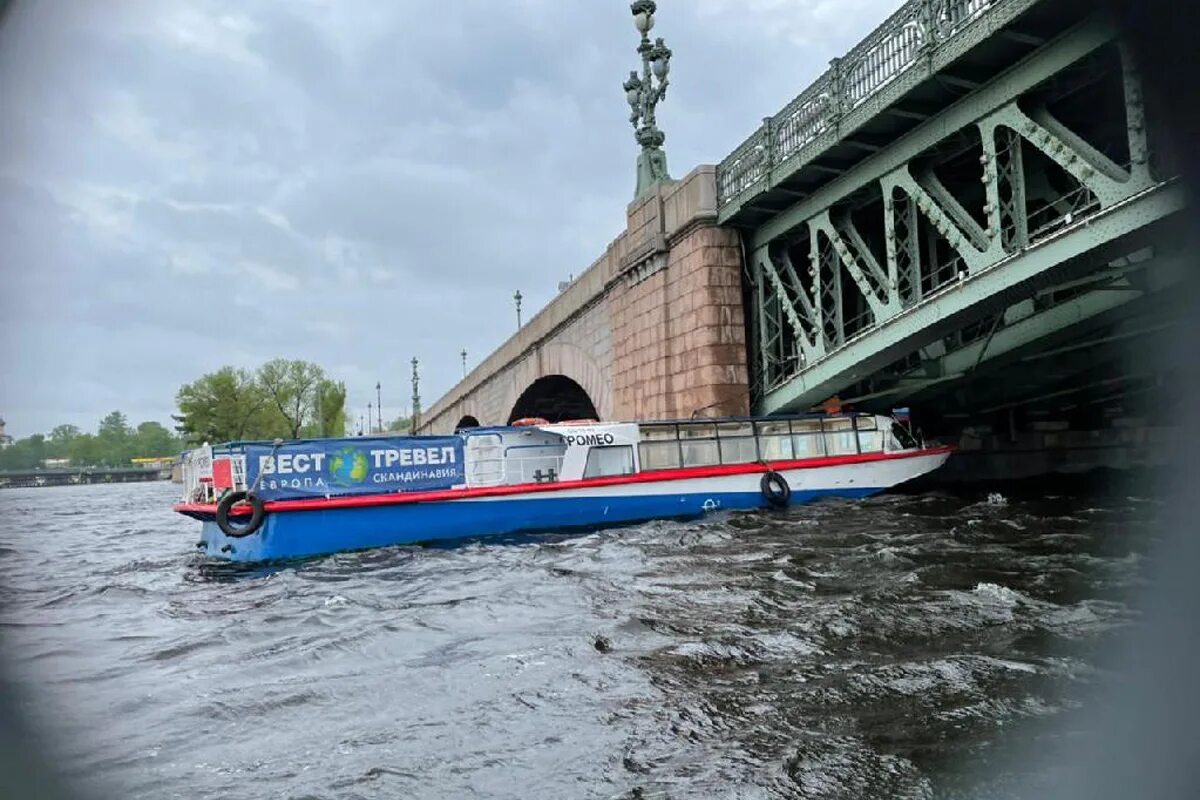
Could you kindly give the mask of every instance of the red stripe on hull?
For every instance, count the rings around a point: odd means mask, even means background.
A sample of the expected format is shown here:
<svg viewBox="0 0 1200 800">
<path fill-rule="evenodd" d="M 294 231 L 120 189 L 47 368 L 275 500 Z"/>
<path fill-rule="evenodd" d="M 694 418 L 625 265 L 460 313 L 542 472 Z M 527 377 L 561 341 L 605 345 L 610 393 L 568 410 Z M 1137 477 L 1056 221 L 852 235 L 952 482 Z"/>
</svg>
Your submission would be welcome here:
<svg viewBox="0 0 1200 800">
<path fill-rule="evenodd" d="M 757 462 L 741 464 L 647 471 L 627 476 L 616 476 L 581 480 L 418 492 L 269 501 L 265 504 L 266 512 L 323 510 L 491 497 L 561 491 L 570 489 L 657 482 L 784 470 L 811 469 L 938 455 L 951 453 L 955 448 L 948 446 L 913 452 L 860 454 L 817 458 L 795 461 Z M 174 506 L 174 511 L 197 518 L 209 518 L 215 515 L 216 504 L 181 503 Z M 249 507 L 237 506 L 230 510 L 231 517 L 251 514 Z"/>
</svg>

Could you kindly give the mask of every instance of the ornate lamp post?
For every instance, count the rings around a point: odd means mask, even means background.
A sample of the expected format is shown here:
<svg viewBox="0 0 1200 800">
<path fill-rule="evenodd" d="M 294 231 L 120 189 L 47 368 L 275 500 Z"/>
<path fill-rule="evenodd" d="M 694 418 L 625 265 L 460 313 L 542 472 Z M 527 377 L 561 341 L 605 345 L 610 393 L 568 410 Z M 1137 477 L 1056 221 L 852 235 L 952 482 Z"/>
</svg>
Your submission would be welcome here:
<svg viewBox="0 0 1200 800">
<path fill-rule="evenodd" d="M 381 383 L 377 381 L 376 389 L 377 391 L 377 399 L 376 410 L 379 423 L 378 429 L 381 433 L 384 429 L 382 422 L 381 388 Z"/>
<path fill-rule="evenodd" d="M 460 353 L 462 362 L 463 376 L 465 378 L 467 374 L 467 352 L 465 348 Z"/>
<path fill-rule="evenodd" d="M 414 356 L 411 362 L 412 366 L 412 385 L 413 389 L 412 406 L 412 413 L 410 423 L 410 433 L 415 434 L 419 421 L 420 413 L 419 376 L 418 369 L 419 363 L 418 359 Z"/>
<path fill-rule="evenodd" d="M 672 52 L 659 37 L 651 44 L 648 33 L 654 27 L 655 0 L 635 0 L 631 4 L 635 27 L 641 35 L 641 41 L 637 49 L 642 58 L 643 68 L 641 77 L 633 70 L 623 86 L 631 111 L 630 121 L 635 131 L 635 139 L 642 148 L 637 161 L 637 180 L 635 200 L 641 197 L 656 183 L 670 181 L 665 152 L 661 149 L 666 135 L 656 126 L 655 109 L 659 101 L 664 99 L 669 82 L 668 77 Z"/>
<path fill-rule="evenodd" d="M 513 298 L 515 302 L 517 321 L 518 330 L 521 328 L 521 307 L 522 295 L 518 289 L 514 294 Z"/>
</svg>

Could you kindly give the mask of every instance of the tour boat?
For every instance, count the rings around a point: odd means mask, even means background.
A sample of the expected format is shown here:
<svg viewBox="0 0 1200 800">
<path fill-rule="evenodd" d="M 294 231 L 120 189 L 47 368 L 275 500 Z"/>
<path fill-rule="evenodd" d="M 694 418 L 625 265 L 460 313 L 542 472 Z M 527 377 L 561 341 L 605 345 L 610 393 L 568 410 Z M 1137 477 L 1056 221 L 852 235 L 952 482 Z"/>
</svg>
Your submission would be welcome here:
<svg viewBox="0 0 1200 800">
<path fill-rule="evenodd" d="M 543 420 L 523 420 L 510 426 L 467 429 L 448 436 L 382 436 L 264 442 L 237 442 L 191 450 L 183 457 L 185 496 L 175 511 L 203 522 L 197 549 L 208 556 L 236 561 L 273 561 L 395 545 L 521 533 L 596 529 L 661 519 L 695 518 L 716 511 L 777 508 L 831 496 L 859 499 L 938 469 L 952 449 L 916 442 L 906 426 L 889 416 L 855 413 L 786 417 L 701 419 L 644 423 L 587 421 L 551 424 Z"/>
</svg>

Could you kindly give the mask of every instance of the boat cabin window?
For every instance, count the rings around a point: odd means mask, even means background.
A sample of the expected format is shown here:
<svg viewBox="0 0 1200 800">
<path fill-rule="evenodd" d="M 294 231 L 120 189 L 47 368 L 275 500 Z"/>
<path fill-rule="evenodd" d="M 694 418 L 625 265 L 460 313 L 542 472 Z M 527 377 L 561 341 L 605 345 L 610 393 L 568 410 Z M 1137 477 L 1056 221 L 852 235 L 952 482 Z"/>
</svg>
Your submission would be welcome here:
<svg viewBox="0 0 1200 800">
<path fill-rule="evenodd" d="M 632 445 L 614 445 L 612 446 L 596 446 L 589 448 L 583 478 L 592 478 L 609 476 L 630 475 L 634 473 L 634 462 Z"/>
<path fill-rule="evenodd" d="M 884 448 L 883 433 L 879 428 L 876 417 L 867 415 L 854 417 L 854 423 L 858 432 L 859 448 L 861 453 L 868 453 L 881 452 Z"/>
<path fill-rule="evenodd" d="M 765 460 L 773 461 L 782 460 L 792 460 L 794 456 L 789 422 L 785 420 L 777 422 L 757 422 L 755 427 L 758 438 L 761 457 Z"/>
<path fill-rule="evenodd" d="M 852 420 L 848 417 L 824 419 L 825 448 L 827 456 L 839 456 L 857 454 L 858 450 Z"/>
<path fill-rule="evenodd" d="M 641 425 L 639 431 L 641 441 L 639 445 L 639 456 L 642 470 L 652 470 L 673 469 L 681 467 L 681 453 L 677 428 L 673 425 Z"/>
<path fill-rule="evenodd" d="M 820 419 L 812 419 L 810 420 L 793 420 L 791 424 L 794 458 L 801 459 L 820 457 L 826 455 L 825 442 Z"/>
<path fill-rule="evenodd" d="M 561 445 L 547 445 L 540 444 L 512 446 L 505 449 L 505 472 L 506 482 L 510 484 L 554 482 L 558 480 L 562 470 L 563 457 L 565 448 Z"/>
<path fill-rule="evenodd" d="M 681 463 L 680 447 L 678 441 L 669 442 L 640 442 L 639 447 L 640 462 L 643 470 L 651 470 L 674 469 L 680 467 Z"/>
<path fill-rule="evenodd" d="M 706 421 L 702 420 L 642 426 L 640 430 L 641 470 L 653 470 L 749 463 L 759 461 L 782 461 L 883 452 L 886 437 L 894 437 L 901 442 L 911 441 L 911 436 L 889 433 L 875 415 L 861 415 L 749 421 L 731 420 Z"/>
<path fill-rule="evenodd" d="M 679 433 L 681 444 L 683 467 L 697 467 L 717 465 L 721 463 L 717 439 L 716 426 L 712 423 L 699 422 L 679 424 Z"/>
<path fill-rule="evenodd" d="M 891 428 L 891 433 L 893 440 L 891 449 L 897 450 L 914 448 L 918 447 L 918 443 L 913 435 L 908 428 L 898 422 L 893 422 Z"/>
<path fill-rule="evenodd" d="M 721 463 L 728 464 L 748 463 L 758 460 L 758 448 L 754 435 L 753 424 L 749 422 L 725 422 L 717 425 L 719 439 Z"/>
</svg>

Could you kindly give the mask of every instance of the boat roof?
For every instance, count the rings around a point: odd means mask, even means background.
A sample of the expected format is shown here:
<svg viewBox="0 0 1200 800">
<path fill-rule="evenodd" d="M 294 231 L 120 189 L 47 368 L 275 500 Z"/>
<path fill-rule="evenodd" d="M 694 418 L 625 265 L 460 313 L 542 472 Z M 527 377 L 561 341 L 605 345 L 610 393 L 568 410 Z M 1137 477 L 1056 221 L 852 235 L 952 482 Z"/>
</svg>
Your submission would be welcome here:
<svg viewBox="0 0 1200 800">
<path fill-rule="evenodd" d="M 553 435 L 558 435 L 557 431 L 551 431 L 545 430 L 546 426 L 538 425 L 530 425 L 528 426 L 484 426 L 461 429 L 450 435 L 456 435 L 465 436 L 481 434 L 508 433 L 519 433 L 529 431 L 537 431 L 544 434 Z M 552 425 L 556 423 L 548 423 L 548 425 Z"/>
</svg>

